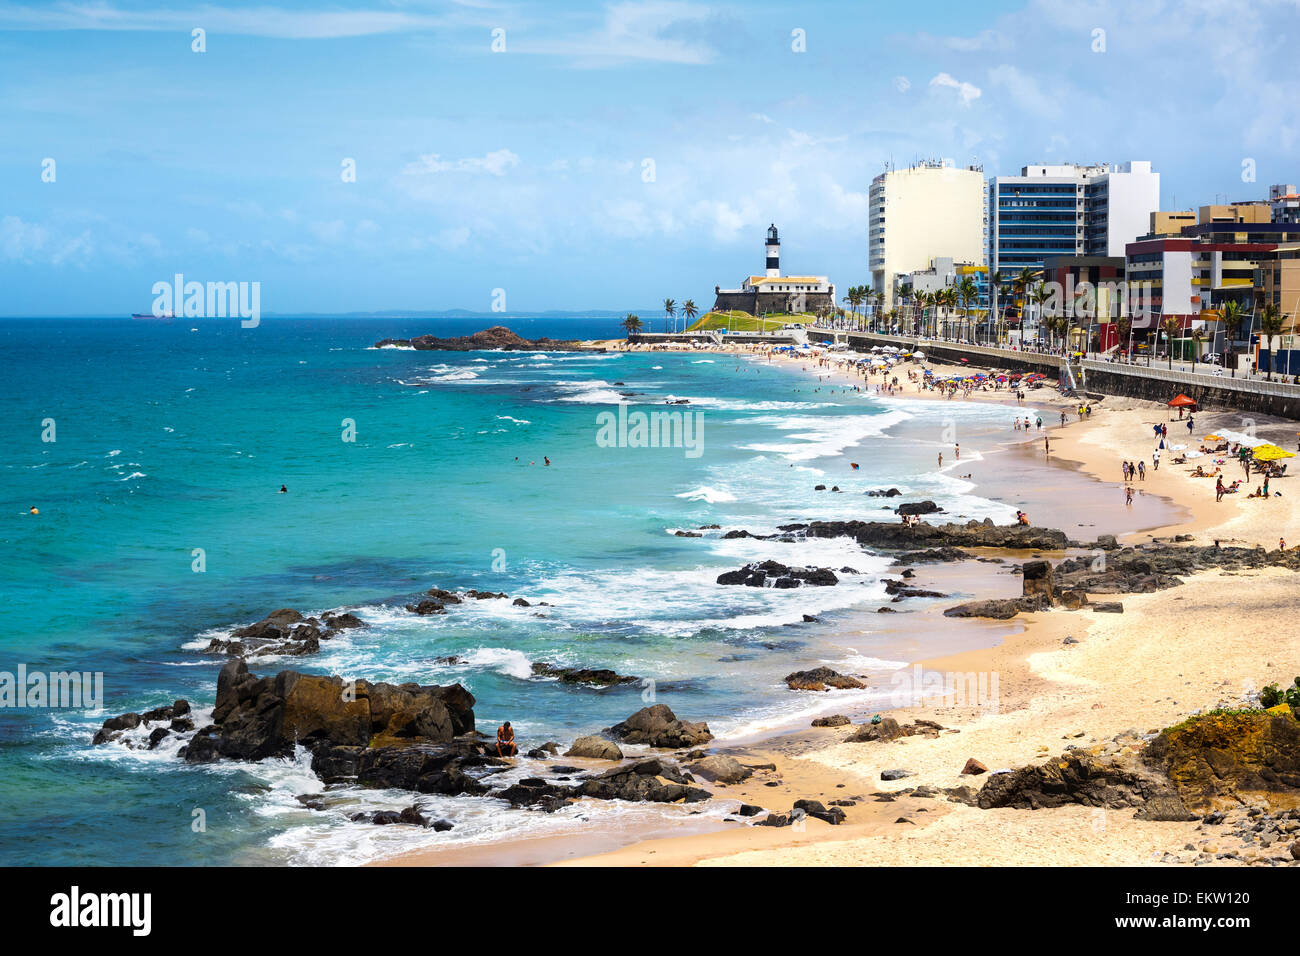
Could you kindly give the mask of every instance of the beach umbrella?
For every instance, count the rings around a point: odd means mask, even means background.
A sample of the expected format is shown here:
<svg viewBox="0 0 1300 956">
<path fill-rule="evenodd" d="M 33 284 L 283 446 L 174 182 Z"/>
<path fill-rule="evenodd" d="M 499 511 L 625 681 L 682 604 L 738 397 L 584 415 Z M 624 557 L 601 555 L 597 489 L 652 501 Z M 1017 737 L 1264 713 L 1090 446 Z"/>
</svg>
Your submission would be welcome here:
<svg viewBox="0 0 1300 956">
<path fill-rule="evenodd" d="M 1220 441 L 1225 440 L 1220 436 L 1215 434 L 1211 434 L 1203 437 L 1202 441 Z"/>
<path fill-rule="evenodd" d="M 1197 402 L 1184 394 L 1181 393 L 1167 403 L 1168 406 L 1173 408 L 1190 407 L 1195 407 Z"/>
<path fill-rule="evenodd" d="M 1252 453 L 1257 460 L 1264 461 L 1273 461 L 1284 458 L 1296 457 L 1295 453 L 1286 451 L 1275 445 L 1269 444 L 1264 444 L 1253 449 Z"/>
<path fill-rule="evenodd" d="M 1244 446 L 1249 448 L 1253 448 L 1269 444 L 1266 440 L 1242 433 L 1226 430 L 1219 430 L 1223 440 L 1227 440 Z"/>
</svg>

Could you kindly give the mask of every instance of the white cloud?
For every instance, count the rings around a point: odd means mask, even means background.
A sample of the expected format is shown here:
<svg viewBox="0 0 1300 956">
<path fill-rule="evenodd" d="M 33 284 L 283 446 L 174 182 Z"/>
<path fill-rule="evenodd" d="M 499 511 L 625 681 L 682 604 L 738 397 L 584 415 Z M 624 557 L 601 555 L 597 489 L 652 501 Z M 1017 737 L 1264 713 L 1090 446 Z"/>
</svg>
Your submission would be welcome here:
<svg viewBox="0 0 1300 956">
<path fill-rule="evenodd" d="M 240 9 L 223 9 L 205 3 L 186 10 L 157 8 L 128 9 L 101 2 L 91 3 L 64 3 L 41 6 L 8 3 L 0 5 L 0 29 L 29 30 L 173 31 L 187 35 L 197 26 L 209 33 L 295 39 L 328 39 L 416 31 L 429 31 L 448 23 L 445 18 L 387 10 L 349 11 L 318 11 L 285 9 L 265 6 Z"/>
<path fill-rule="evenodd" d="M 911 87 L 911 81 L 905 76 L 899 75 L 894 78 L 893 85 L 897 92 L 901 93 L 905 93 L 909 91 Z"/>
<path fill-rule="evenodd" d="M 956 91 L 959 100 L 963 106 L 969 107 L 972 102 L 981 96 L 982 92 L 979 88 L 967 82 L 957 80 L 946 72 L 941 72 L 930 80 L 929 85 L 931 89 L 940 88 L 950 88 Z"/>
<path fill-rule="evenodd" d="M 447 172 L 484 173 L 500 177 L 509 169 L 518 165 L 521 158 L 509 149 L 503 148 L 486 154 L 482 157 L 469 157 L 456 160 L 442 160 L 439 154 L 429 154 L 421 155 L 417 162 L 408 164 L 402 171 L 407 175 L 417 175 Z"/>
<path fill-rule="evenodd" d="M 716 58 L 716 51 L 701 35 L 701 26 L 716 15 L 710 8 L 676 0 L 629 0 L 607 6 L 604 21 L 597 29 L 568 38 L 538 40 L 524 39 L 510 46 L 513 51 L 569 57 L 575 67 L 604 67 L 622 65 L 630 61 L 649 61 L 693 65 L 708 64 Z"/>
</svg>

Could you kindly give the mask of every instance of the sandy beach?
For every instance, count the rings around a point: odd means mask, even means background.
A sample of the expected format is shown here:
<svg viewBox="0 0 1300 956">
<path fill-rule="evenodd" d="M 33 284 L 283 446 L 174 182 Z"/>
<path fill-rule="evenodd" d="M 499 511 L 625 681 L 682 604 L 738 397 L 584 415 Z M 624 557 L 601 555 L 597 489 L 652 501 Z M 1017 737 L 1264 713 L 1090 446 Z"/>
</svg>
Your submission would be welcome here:
<svg viewBox="0 0 1300 956">
<path fill-rule="evenodd" d="M 400 865 L 534 863 L 589 865 L 1139 865 L 1195 861 L 1198 822 L 1140 822 L 1128 811 L 1067 807 L 1049 810 L 982 809 L 943 798 L 942 791 L 964 786 L 977 789 L 985 778 L 961 773 L 971 757 L 992 770 L 1025 766 L 1075 746 L 1113 753 L 1202 709 L 1236 705 L 1251 691 L 1271 682 L 1289 683 L 1297 666 L 1295 638 L 1279 629 L 1277 612 L 1296 592 L 1294 572 L 1272 568 L 1255 572 L 1205 571 L 1164 592 L 1124 595 L 1123 614 L 1052 610 L 985 624 L 978 648 L 944 656 L 921 652 L 915 674 L 981 675 L 996 681 L 995 703 L 931 699 L 888 712 L 900 722 L 932 721 L 943 730 L 884 743 L 844 743 L 849 727 L 807 728 L 739 746 L 714 748 L 757 770 L 742 784 L 711 786 L 716 798 L 788 813 L 794 800 L 841 801 L 846 819 L 836 827 L 812 817 L 791 828 L 754 827 L 736 817 L 727 829 L 677 834 L 621 834 L 624 845 L 612 849 L 609 834 L 539 846 L 539 841 L 498 844 L 489 850 L 421 851 L 388 862 Z M 902 387 L 882 399 L 995 402 L 1043 416 L 1043 430 L 1008 431 L 1006 441 L 983 449 L 968 470 L 979 494 L 1023 504 L 1037 526 L 1071 529 L 1086 507 L 1096 534 L 1115 532 L 1123 544 L 1177 535 L 1267 549 L 1300 544 L 1300 520 L 1286 478 L 1273 483 L 1283 496 L 1252 500 L 1243 492 L 1215 501 L 1214 478 L 1191 478 L 1194 462 L 1174 466 L 1172 447 L 1158 469 L 1152 468 L 1153 423 L 1169 424 L 1169 445 L 1196 448 L 1217 428 L 1241 430 L 1243 417 L 1224 410 L 1196 414 L 1194 436 L 1164 405 L 1112 396 L 1092 403 L 1092 414 L 1079 421 L 1076 403 L 1047 388 L 1030 390 L 1022 406 L 1008 390 L 975 390 L 953 400 L 906 381 L 903 365 L 889 373 Z M 841 362 L 772 357 L 799 365 L 829 386 L 878 387 L 880 374 L 865 379 Z M 1140 516 L 1126 504 L 1120 462 L 1145 460 L 1145 480 L 1133 483 L 1139 502 L 1160 503 Z M 1287 448 L 1294 447 L 1297 423 L 1254 416 L 1254 432 Z M 907 622 L 924 636 L 954 627 L 937 603 Z M 921 565 L 914 584 L 941 587 L 952 567 Z M 928 364 L 938 378 L 971 370 Z M 873 714 L 844 710 L 855 726 Z M 881 780 L 884 770 L 905 770 L 900 780 Z M 1224 474 L 1240 478 L 1240 466 L 1228 461 Z M 1019 579 L 1005 577 L 998 587 L 1018 589 Z M 1059 411 L 1069 410 L 1069 423 L 1060 426 Z"/>
</svg>

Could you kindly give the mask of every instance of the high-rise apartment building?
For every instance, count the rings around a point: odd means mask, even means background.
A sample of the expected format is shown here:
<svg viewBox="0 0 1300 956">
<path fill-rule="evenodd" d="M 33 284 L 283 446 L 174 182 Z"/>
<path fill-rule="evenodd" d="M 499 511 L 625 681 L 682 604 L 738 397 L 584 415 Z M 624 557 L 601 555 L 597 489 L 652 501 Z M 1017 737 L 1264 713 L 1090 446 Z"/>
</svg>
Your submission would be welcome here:
<svg viewBox="0 0 1300 956">
<path fill-rule="evenodd" d="M 890 170 L 875 177 L 870 188 L 869 237 L 869 261 L 873 289 L 884 294 L 884 309 L 895 307 L 895 281 L 898 276 L 927 269 L 939 257 L 984 267 L 986 242 L 986 184 L 981 167 L 958 168 L 950 162 L 930 160 L 916 164 L 906 169 Z"/>
<path fill-rule="evenodd" d="M 1152 171 L 1150 161 L 1134 161 L 1125 163 L 1082 166 L 1073 164 L 1024 166 L 1019 176 L 999 176 L 990 181 L 988 192 L 988 264 L 991 271 L 1001 271 L 1006 277 L 1027 268 L 1040 272 L 1046 259 L 1061 256 L 1123 256 L 1126 244 L 1151 231 L 1152 213 L 1159 211 L 1159 174 Z"/>
</svg>

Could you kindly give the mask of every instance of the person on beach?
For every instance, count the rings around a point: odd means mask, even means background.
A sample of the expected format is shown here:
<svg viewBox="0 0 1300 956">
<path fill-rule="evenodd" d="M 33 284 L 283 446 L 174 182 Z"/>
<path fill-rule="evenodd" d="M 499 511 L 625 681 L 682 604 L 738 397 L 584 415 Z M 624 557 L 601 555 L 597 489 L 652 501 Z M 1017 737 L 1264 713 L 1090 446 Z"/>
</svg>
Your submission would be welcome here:
<svg viewBox="0 0 1300 956">
<path fill-rule="evenodd" d="M 1138 477 L 1140 481 L 1145 481 L 1145 463 L 1140 459 L 1137 465 L 1138 473 Z"/>
<path fill-rule="evenodd" d="M 955 460 L 960 460 L 960 447 L 959 443 L 955 443 Z"/>
<path fill-rule="evenodd" d="M 1262 488 L 1264 497 L 1267 498 L 1269 497 L 1269 476 L 1266 475 L 1264 481 Z"/>
<path fill-rule="evenodd" d="M 1050 456 L 1049 438 L 1046 435 L 1044 439 L 1044 444 L 1045 456 Z"/>
<path fill-rule="evenodd" d="M 943 457 L 941 451 L 938 455 L 938 467 L 942 468 L 943 462 Z"/>
<path fill-rule="evenodd" d="M 1222 476 L 1217 478 L 1216 487 L 1216 502 L 1221 502 L 1223 496 L 1225 492 Z"/>
<path fill-rule="evenodd" d="M 507 757 L 517 755 L 517 748 L 513 730 L 509 721 L 505 721 L 503 725 L 498 728 L 496 744 L 499 757 Z"/>
<path fill-rule="evenodd" d="M 1126 506 L 1132 507 L 1134 494 L 1132 486 L 1126 486 Z"/>
<path fill-rule="evenodd" d="M 1042 420 L 1040 415 L 1036 420 L 1036 425 L 1037 429 L 1041 430 L 1042 426 Z"/>
<path fill-rule="evenodd" d="M 1158 470 L 1159 466 L 1160 458 L 1160 450 L 1158 449 L 1153 452 L 1152 458 L 1153 462 L 1153 470 Z"/>
<path fill-rule="evenodd" d="M 1122 477 L 1124 482 L 1128 482 L 1130 479 L 1130 464 L 1125 460 L 1122 464 Z"/>
</svg>

